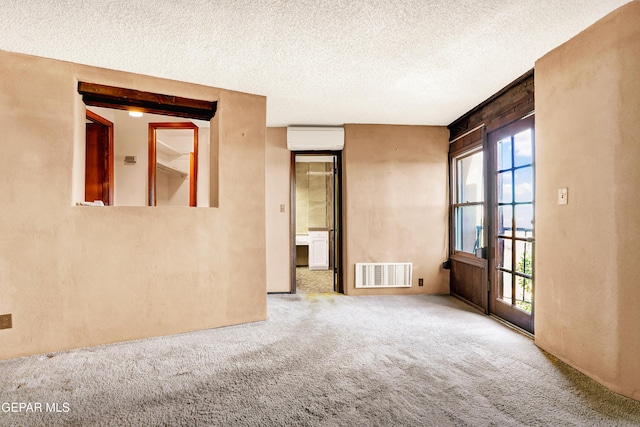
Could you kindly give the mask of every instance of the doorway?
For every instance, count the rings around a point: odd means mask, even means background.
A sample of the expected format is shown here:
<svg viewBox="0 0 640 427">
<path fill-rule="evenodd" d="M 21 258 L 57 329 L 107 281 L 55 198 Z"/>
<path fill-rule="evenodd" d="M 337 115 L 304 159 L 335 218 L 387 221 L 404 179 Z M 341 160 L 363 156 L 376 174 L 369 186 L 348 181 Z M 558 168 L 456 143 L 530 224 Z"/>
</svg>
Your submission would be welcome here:
<svg viewBox="0 0 640 427">
<path fill-rule="evenodd" d="M 492 313 L 529 332 L 534 333 L 534 194 L 535 176 L 534 147 L 534 117 L 531 116 L 488 134 L 491 166 L 490 193 L 491 213 L 492 217 L 490 247 L 490 301 L 489 308 Z"/>
<path fill-rule="evenodd" d="M 312 293 L 343 292 L 341 273 L 341 203 L 340 199 L 341 165 L 341 152 L 293 152 L 292 157 L 292 186 L 291 190 L 292 206 L 292 233 L 294 240 L 292 255 L 292 287 L 291 292 Z"/>
<path fill-rule="evenodd" d="M 86 112 L 86 135 L 85 170 L 85 201 L 89 202 L 102 201 L 105 206 L 111 205 L 113 201 L 113 177 L 114 173 L 113 152 L 114 141 L 113 124 L 112 122 L 87 109 Z"/>
<path fill-rule="evenodd" d="M 197 206 L 197 175 L 198 153 L 198 128 L 195 124 L 186 122 L 164 122 L 162 123 L 149 123 L 149 206 Z"/>
</svg>

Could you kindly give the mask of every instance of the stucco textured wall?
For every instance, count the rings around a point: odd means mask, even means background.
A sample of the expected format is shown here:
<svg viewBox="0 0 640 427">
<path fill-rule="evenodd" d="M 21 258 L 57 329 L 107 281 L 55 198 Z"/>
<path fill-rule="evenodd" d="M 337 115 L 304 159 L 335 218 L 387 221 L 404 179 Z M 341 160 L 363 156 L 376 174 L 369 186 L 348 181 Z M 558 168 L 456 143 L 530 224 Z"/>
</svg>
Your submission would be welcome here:
<svg viewBox="0 0 640 427">
<path fill-rule="evenodd" d="M 291 153 L 287 148 L 287 130 L 286 127 L 267 128 L 266 159 L 266 200 L 267 264 L 267 292 L 291 292 L 291 273 L 290 224 L 291 212 L 290 193 L 291 189 L 290 184 L 291 179 L 290 172 Z M 280 205 L 284 205 L 284 212 L 280 212 Z"/>
<path fill-rule="evenodd" d="M 4 52 L 0 52 L 0 125 L 3 129 L 0 146 L 0 175 L 6 184 L 0 187 L 0 313 L 13 313 L 13 328 L 1 331 L 0 359 L 266 319 L 265 212 L 265 133 L 266 101 L 264 97 Z M 185 97 L 219 101 L 218 112 L 211 126 L 212 193 L 219 208 L 133 207 L 77 207 L 72 204 L 84 196 L 77 182 L 83 176 L 84 106 L 77 92 L 78 80 Z"/>
<path fill-rule="evenodd" d="M 449 132 L 446 127 L 428 126 L 362 125 L 351 124 L 345 125 L 344 172 L 344 199 L 343 206 L 345 218 L 343 229 L 345 237 L 344 253 L 345 293 L 352 295 L 383 294 L 449 293 L 449 272 L 442 269 L 442 262 L 447 259 L 448 219 L 447 172 Z M 355 289 L 355 266 L 356 262 L 413 262 L 413 286 L 409 288 L 367 289 Z M 424 286 L 418 287 L 418 278 L 424 278 Z"/>
<path fill-rule="evenodd" d="M 634 1 L 609 15 L 573 39 L 541 58 L 535 65 L 536 81 L 536 276 L 535 313 L 536 344 L 619 393 L 640 400 L 640 291 L 638 286 L 636 266 L 640 253 L 640 167 L 640 73 L 640 1 Z M 556 205 L 557 188 L 569 187 L 568 206 Z"/>
</svg>

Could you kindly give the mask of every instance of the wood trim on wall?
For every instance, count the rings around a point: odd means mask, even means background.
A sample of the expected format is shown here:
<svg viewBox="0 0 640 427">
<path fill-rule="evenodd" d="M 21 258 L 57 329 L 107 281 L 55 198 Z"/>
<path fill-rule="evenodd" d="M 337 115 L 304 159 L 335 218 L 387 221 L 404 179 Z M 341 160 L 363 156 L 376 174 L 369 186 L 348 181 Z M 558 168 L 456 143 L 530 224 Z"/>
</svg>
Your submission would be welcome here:
<svg viewBox="0 0 640 427">
<path fill-rule="evenodd" d="M 157 202 L 156 193 L 156 129 L 191 129 L 194 131 L 193 156 L 193 175 L 190 179 L 190 188 L 189 193 L 190 195 L 189 206 L 193 207 L 197 206 L 197 195 L 196 191 L 197 185 L 198 141 L 198 126 L 190 122 L 157 122 L 148 124 L 148 150 L 149 154 L 148 169 L 148 187 L 149 191 L 148 198 L 148 206 L 156 206 Z"/>
<path fill-rule="evenodd" d="M 193 207 L 197 206 L 197 159 L 194 151 L 189 154 L 189 166 L 190 176 L 189 199 L 189 206 Z"/>
<path fill-rule="evenodd" d="M 217 111 L 217 101 L 206 101 L 123 88 L 84 82 L 78 82 L 78 91 L 82 96 L 85 104 L 99 107 L 128 110 L 186 118 L 210 121 Z"/>
<path fill-rule="evenodd" d="M 450 143 L 449 151 L 450 159 L 483 144 L 484 126 L 481 126 L 453 142 Z"/>
<path fill-rule="evenodd" d="M 295 295 L 296 291 L 296 266 L 297 262 L 296 249 L 296 199 L 295 195 L 296 191 L 296 181 L 295 158 L 295 152 L 291 151 L 290 154 L 290 218 L 290 249 L 291 271 L 291 287 L 290 292 Z"/>
<path fill-rule="evenodd" d="M 339 214 L 334 225 L 334 231 L 337 227 L 339 233 L 339 237 L 336 242 L 337 250 L 334 256 L 334 264 L 333 269 L 337 263 L 337 293 L 344 293 L 344 260 L 343 258 L 344 250 L 343 246 L 345 241 L 344 224 L 343 200 L 344 184 L 342 157 L 342 151 L 307 151 L 291 151 L 290 176 L 290 223 L 291 237 L 290 241 L 291 247 L 291 293 L 296 293 L 296 205 L 296 168 L 295 159 L 296 155 L 303 155 L 336 156 L 336 165 L 340 188 L 339 191 L 339 197 L 335 197 L 336 191 L 334 187 L 334 202 Z"/>
<path fill-rule="evenodd" d="M 487 133 L 506 125 L 527 115 L 535 110 L 534 97 L 534 70 L 531 69 L 497 93 L 448 125 L 450 132 L 450 141 L 453 141 L 461 135 L 481 125 L 485 125 Z M 456 141 L 456 148 L 461 144 Z"/>
<path fill-rule="evenodd" d="M 453 158 L 482 145 L 485 159 L 485 189 L 489 189 L 491 170 L 490 153 L 486 138 L 489 133 L 527 116 L 535 111 L 534 94 L 534 70 L 532 69 L 480 104 L 451 123 L 448 127 L 450 134 L 449 158 L 450 174 L 450 200 L 453 200 L 453 181 L 451 165 Z M 450 238 L 451 280 L 451 294 L 488 314 L 489 309 L 488 252 L 487 259 L 478 259 L 474 257 L 454 254 L 455 243 L 454 238 L 454 223 L 453 212 L 450 211 Z M 488 193 L 485 197 L 485 225 L 490 224 L 492 220 L 489 208 L 490 198 Z M 486 225 L 484 231 L 485 245 L 489 242 L 488 228 Z"/>
<path fill-rule="evenodd" d="M 107 205 L 114 205 L 114 124 L 110 121 L 104 118 L 90 110 L 86 108 L 86 118 L 96 123 L 102 124 L 107 127 L 108 135 L 108 157 L 107 161 L 108 163 L 107 168 L 108 180 L 108 198 Z"/>
<path fill-rule="evenodd" d="M 335 229 L 337 227 L 339 234 L 336 245 L 338 249 L 337 252 L 334 256 L 334 263 L 338 263 L 337 278 L 337 292 L 343 294 L 344 294 L 344 275 L 345 271 L 343 259 L 343 254 L 344 252 L 343 245 L 346 239 L 344 237 L 346 234 L 344 228 L 344 223 L 343 219 L 345 216 L 343 209 L 343 195 L 345 187 L 344 182 L 343 168 L 342 151 L 335 152 L 336 158 L 336 163 L 337 175 L 339 178 L 339 191 L 337 199 L 335 196 L 336 191 L 334 187 L 334 201 L 337 205 L 337 211 L 339 214 L 336 220 L 337 224 L 333 224 Z M 334 233 L 334 240 L 335 238 L 335 231 Z"/>
</svg>

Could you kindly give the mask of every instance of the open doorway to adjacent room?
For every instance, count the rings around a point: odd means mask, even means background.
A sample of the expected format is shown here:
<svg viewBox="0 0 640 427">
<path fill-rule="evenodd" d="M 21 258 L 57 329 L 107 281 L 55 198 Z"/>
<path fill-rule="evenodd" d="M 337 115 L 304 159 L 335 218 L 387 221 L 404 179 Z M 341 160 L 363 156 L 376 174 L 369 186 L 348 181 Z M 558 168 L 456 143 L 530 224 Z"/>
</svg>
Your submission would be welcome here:
<svg viewBox="0 0 640 427">
<path fill-rule="evenodd" d="M 198 128 L 194 123 L 174 122 L 149 123 L 149 206 L 196 206 L 197 194 Z"/>
<path fill-rule="evenodd" d="M 292 154 L 294 167 L 292 191 L 292 204 L 295 208 L 292 220 L 295 233 L 295 249 L 293 253 L 292 292 L 313 293 L 342 292 L 340 261 L 340 170 L 340 152 L 302 154 L 297 152 Z"/>
</svg>

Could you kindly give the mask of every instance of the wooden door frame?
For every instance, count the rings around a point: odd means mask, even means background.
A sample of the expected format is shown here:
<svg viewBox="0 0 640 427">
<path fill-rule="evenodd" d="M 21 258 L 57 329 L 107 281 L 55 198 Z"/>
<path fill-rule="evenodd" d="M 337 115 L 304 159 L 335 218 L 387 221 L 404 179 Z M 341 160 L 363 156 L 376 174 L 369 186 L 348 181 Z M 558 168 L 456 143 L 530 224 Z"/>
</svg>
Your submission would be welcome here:
<svg viewBox="0 0 640 427">
<path fill-rule="evenodd" d="M 156 187 L 156 138 L 156 130 L 161 129 L 193 129 L 194 133 L 193 156 L 193 176 L 190 176 L 190 187 L 189 192 L 190 196 L 189 205 L 193 207 L 197 206 L 197 181 L 198 147 L 198 126 L 191 122 L 153 122 L 148 124 L 148 150 L 149 154 L 148 169 L 148 206 L 157 206 Z"/>
<path fill-rule="evenodd" d="M 511 135 L 530 128 L 532 132 L 532 148 L 533 152 L 532 165 L 532 178 L 534 182 L 533 219 L 535 221 L 535 144 L 535 114 L 531 113 L 517 121 L 512 122 L 487 134 L 487 142 L 489 157 L 487 175 L 491 186 L 487 187 L 489 230 L 488 237 L 488 262 L 489 282 L 488 291 L 489 301 L 488 308 L 490 314 L 495 315 L 508 322 L 533 334 L 534 330 L 535 310 L 535 277 L 532 281 L 532 310 L 530 315 L 525 312 L 519 313 L 495 303 L 497 299 L 496 291 L 497 279 L 496 261 L 497 257 L 496 237 L 497 223 L 498 219 L 495 210 L 498 187 L 496 183 L 497 165 L 497 142 Z M 513 314 L 512 318 L 508 319 L 503 316 L 508 312 L 508 316 Z M 535 275 L 535 265 L 532 273 Z M 514 245 L 512 251 L 516 250 Z"/>
<path fill-rule="evenodd" d="M 114 127 L 113 123 L 90 110 L 86 108 L 86 119 L 99 124 L 105 126 L 107 131 L 107 183 L 107 201 L 105 201 L 105 205 L 113 205 L 114 195 Z"/>
<path fill-rule="evenodd" d="M 297 155 L 336 156 L 336 173 L 339 178 L 339 187 L 340 185 L 339 197 L 336 198 L 336 191 L 335 186 L 333 191 L 334 203 L 334 209 L 337 209 L 338 213 L 334 227 L 339 230 L 339 237 L 336 241 L 334 232 L 334 238 L 337 249 L 334 254 L 334 273 L 337 277 L 337 293 L 344 293 L 344 289 L 343 244 L 344 240 L 343 219 L 343 196 L 344 183 L 342 172 L 343 168 L 342 159 L 342 151 L 291 151 L 290 164 L 290 260 L 290 272 L 291 294 L 296 294 L 296 264 L 297 260 L 296 251 L 296 174 L 295 158 Z M 337 263 L 337 272 L 335 271 Z"/>
<path fill-rule="evenodd" d="M 489 191 L 489 181 L 492 177 L 487 161 L 490 157 L 486 140 L 487 134 L 519 120 L 528 115 L 535 109 L 534 70 L 532 69 L 521 76 L 492 96 L 448 125 L 450 135 L 449 155 L 456 154 L 483 141 L 485 158 L 485 192 Z M 455 231 L 454 224 L 450 220 L 450 242 L 449 253 L 451 285 L 451 294 L 489 315 L 489 263 L 485 260 L 466 257 L 457 257 L 454 252 L 453 235 Z M 485 198 L 485 246 L 489 241 L 490 213 L 489 194 Z M 477 271 L 483 267 L 483 261 L 487 265 L 482 278 Z M 451 170 L 449 161 L 449 174 L 451 177 Z M 485 255 L 488 259 L 490 251 Z"/>
<path fill-rule="evenodd" d="M 488 303 L 488 263 L 487 256 L 479 257 L 474 254 L 458 251 L 456 249 L 455 232 L 455 212 L 453 208 L 457 190 L 455 173 L 458 173 L 453 161 L 473 154 L 482 153 L 483 157 L 483 178 L 484 192 L 482 205 L 483 209 L 483 224 L 482 237 L 486 247 L 488 235 L 488 220 L 487 185 L 488 179 L 486 134 L 484 125 L 463 136 L 469 136 L 468 143 L 450 152 L 448 165 L 449 183 L 449 198 L 450 202 L 449 217 L 449 258 L 451 262 L 456 264 L 456 267 L 467 270 L 463 276 L 475 276 L 480 275 L 479 281 L 475 280 L 474 285 L 478 287 L 480 294 L 477 298 L 477 292 L 462 296 L 450 290 L 451 295 L 461 300 L 486 314 L 489 314 Z M 452 268 L 452 273 L 456 273 L 457 268 Z M 470 294 L 476 294 L 473 299 Z M 457 278 L 454 274 L 452 281 Z M 467 282 L 472 279 L 466 277 Z"/>
</svg>

